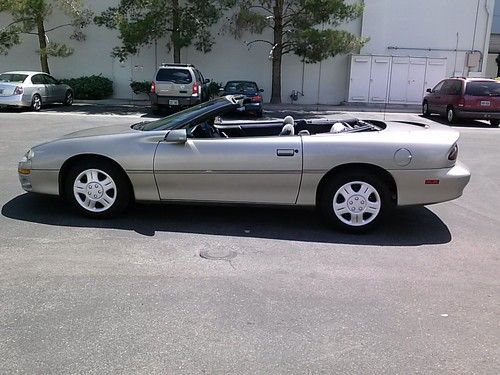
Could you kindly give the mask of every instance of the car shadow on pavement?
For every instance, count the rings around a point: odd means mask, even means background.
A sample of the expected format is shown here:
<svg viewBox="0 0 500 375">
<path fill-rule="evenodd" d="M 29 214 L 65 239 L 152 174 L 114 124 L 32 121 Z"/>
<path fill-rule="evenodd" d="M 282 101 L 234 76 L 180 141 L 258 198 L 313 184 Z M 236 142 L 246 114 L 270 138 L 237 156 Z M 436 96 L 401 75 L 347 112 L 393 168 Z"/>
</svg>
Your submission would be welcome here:
<svg viewBox="0 0 500 375">
<path fill-rule="evenodd" d="M 102 228 L 131 230 L 146 236 L 154 236 L 156 232 L 172 232 L 286 240 L 323 243 L 394 246 L 413 246 L 429 244 L 443 244 L 451 241 L 451 233 L 438 216 L 425 207 L 415 207 L 396 210 L 391 217 L 373 232 L 361 235 L 346 234 L 336 231 L 325 224 L 317 211 L 313 209 L 295 208 L 287 208 L 179 205 L 167 204 L 136 204 L 119 218 L 106 220 L 98 220 L 85 218 L 70 210 L 63 199 L 33 194 L 23 194 L 6 203 L 1 210 L 2 215 L 11 219 L 56 226 Z"/>
<path fill-rule="evenodd" d="M 500 129 L 498 126 L 493 126 L 487 121 L 483 121 L 463 119 L 459 119 L 454 123 L 450 125 L 456 127 L 464 127 L 477 128 L 481 128 Z M 436 122 L 441 124 L 450 126 L 449 122 L 445 118 L 437 115 L 433 115 L 425 118 L 422 114 L 418 117 Z"/>
</svg>

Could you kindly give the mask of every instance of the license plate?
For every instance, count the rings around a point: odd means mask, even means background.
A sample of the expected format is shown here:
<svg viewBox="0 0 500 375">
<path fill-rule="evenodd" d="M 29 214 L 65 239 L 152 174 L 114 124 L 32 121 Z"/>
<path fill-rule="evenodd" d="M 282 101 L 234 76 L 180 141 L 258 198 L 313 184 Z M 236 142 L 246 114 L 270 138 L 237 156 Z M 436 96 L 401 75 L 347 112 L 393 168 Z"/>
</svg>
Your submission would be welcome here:
<svg viewBox="0 0 500 375">
<path fill-rule="evenodd" d="M 169 105 L 179 105 L 179 101 L 177 100 L 169 100 Z"/>
<path fill-rule="evenodd" d="M 481 101 L 480 105 L 483 106 L 490 106 L 491 102 L 490 104 L 490 101 Z"/>
</svg>

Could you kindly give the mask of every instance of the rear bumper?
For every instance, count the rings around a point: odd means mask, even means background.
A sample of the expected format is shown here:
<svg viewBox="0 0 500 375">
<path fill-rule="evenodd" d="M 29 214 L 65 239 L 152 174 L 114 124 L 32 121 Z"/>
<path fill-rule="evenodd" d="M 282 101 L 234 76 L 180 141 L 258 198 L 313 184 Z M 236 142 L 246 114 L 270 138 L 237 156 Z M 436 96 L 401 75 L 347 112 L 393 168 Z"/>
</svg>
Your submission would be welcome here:
<svg viewBox="0 0 500 375">
<path fill-rule="evenodd" d="M 262 103 L 244 103 L 244 105 L 245 111 L 250 112 L 258 112 L 262 111 Z"/>
<path fill-rule="evenodd" d="M 467 119 L 500 119 L 500 112 L 493 112 L 473 111 L 469 111 L 457 109 L 456 112 L 457 117 Z"/>
<path fill-rule="evenodd" d="M 156 94 L 150 94 L 150 100 L 152 105 L 159 105 L 164 106 L 177 107 L 192 106 L 200 103 L 201 99 L 198 97 L 186 97 L 164 96 L 160 96 Z M 178 104 L 176 105 L 171 104 L 171 100 L 177 101 Z"/>
<path fill-rule="evenodd" d="M 25 107 L 29 107 L 31 103 L 30 102 L 30 101 L 25 98 L 24 95 L 20 94 L 22 95 L 1 96 L 0 97 L 0 106 L 12 106 Z"/>
<path fill-rule="evenodd" d="M 423 170 L 397 170 L 389 171 L 393 176 L 395 180 L 397 188 L 397 200 L 398 206 L 417 205 L 423 205 L 443 202 L 455 199 L 462 195 L 464 189 L 470 180 L 471 174 L 464 164 L 457 162 L 455 166 L 451 168 Z M 440 182 L 436 184 L 426 184 L 426 180 L 433 180 Z"/>
</svg>

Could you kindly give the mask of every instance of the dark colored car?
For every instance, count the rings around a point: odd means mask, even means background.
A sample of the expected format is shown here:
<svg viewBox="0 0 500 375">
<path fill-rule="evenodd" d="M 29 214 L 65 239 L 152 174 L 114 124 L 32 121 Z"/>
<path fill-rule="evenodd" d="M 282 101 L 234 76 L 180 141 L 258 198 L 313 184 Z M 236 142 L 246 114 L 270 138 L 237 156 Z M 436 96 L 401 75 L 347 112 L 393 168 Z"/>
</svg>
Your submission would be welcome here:
<svg viewBox="0 0 500 375">
<path fill-rule="evenodd" d="M 151 106 L 153 113 L 157 113 L 161 108 L 165 108 L 177 110 L 192 106 L 210 100 L 208 85 L 211 80 L 205 79 L 200 71 L 190 64 L 162 64 L 158 69 L 152 82 L 150 96 Z"/>
<path fill-rule="evenodd" d="M 464 78 L 449 78 L 441 81 L 432 89 L 427 89 L 428 94 L 424 98 L 422 104 L 422 112 L 425 117 L 435 113 L 445 116 L 449 123 L 453 123 L 458 119 L 485 119 L 490 121 L 491 125 L 496 126 L 500 125 L 500 82 L 492 79 Z"/>
<path fill-rule="evenodd" d="M 221 95 L 241 95 L 245 96 L 243 103 L 246 112 L 251 113 L 257 116 L 257 117 L 261 117 L 263 113 L 263 99 L 261 94 L 264 90 L 259 88 L 255 82 L 251 81 L 228 81 L 223 89 L 220 89 Z"/>
</svg>

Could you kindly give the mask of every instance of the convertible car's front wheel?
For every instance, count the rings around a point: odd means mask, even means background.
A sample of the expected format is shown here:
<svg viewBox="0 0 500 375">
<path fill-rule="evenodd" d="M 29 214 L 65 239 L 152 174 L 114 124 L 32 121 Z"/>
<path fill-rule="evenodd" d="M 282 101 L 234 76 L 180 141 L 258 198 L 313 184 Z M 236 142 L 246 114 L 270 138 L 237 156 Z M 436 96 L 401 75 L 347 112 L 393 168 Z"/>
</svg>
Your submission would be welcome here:
<svg viewBox="0 0 500 375">
<path fill-rule="evenodd" d="M 123 211 L 128 205 L 130 201 L 130 190 L 126 179 L 122 172 L 111 163 L 104 160 L 95 161 L 89 160 L 76 164 L 70 171 L 66 179 L 65 189 L 65 195 L 75 209 L 87 216 L 98 218 L 107 218 L 115 216 Z"/>
<path fill-rule="evenodd" d="M 353 233 L 365 232 L 377 225 L 391 207 L 391 196 L 389 190 L 379 178 L 365 173 L 350 173 L 331 179 L 325 187 L 320 198 L 320 207 L 324 215 L 328 221 L 340 230 Z"/>
</svg>

